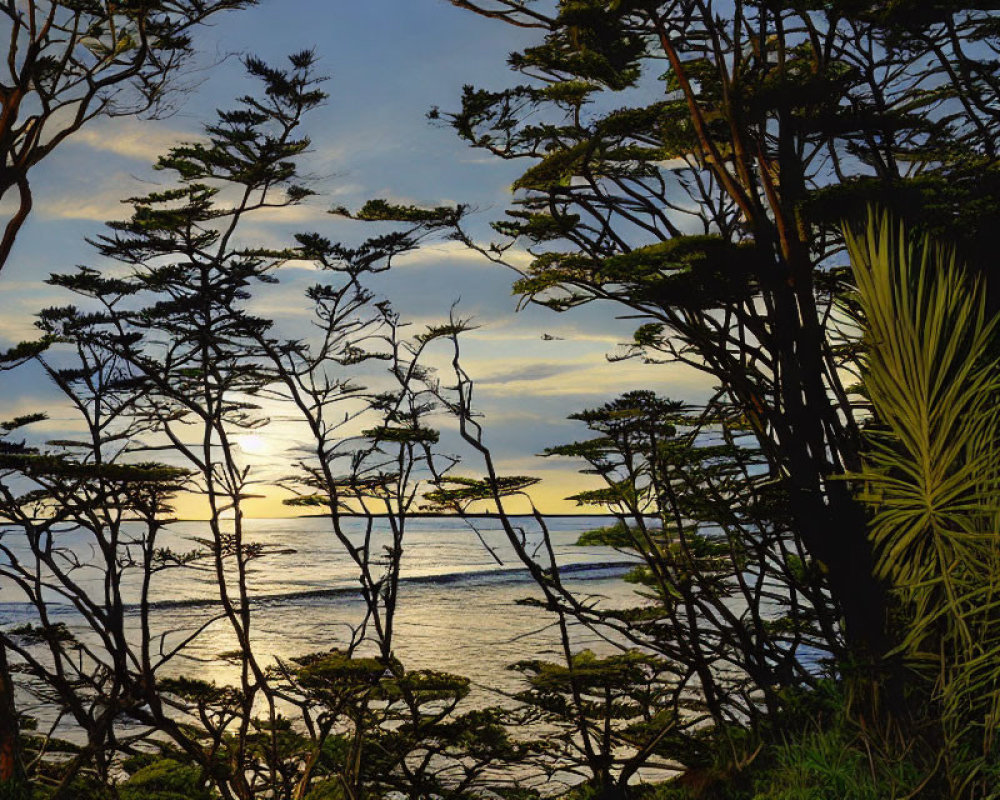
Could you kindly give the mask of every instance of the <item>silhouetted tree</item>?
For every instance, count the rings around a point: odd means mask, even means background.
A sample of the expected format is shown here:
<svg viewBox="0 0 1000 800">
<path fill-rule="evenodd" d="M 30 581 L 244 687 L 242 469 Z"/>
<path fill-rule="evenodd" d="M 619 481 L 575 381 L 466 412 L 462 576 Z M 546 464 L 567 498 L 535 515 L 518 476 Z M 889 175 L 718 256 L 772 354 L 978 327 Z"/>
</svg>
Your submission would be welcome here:
<svg viewBox="0 0 1000 800">
<path fill-rule="evenodd" d="M 5 265 L 16 236 L 30 212 L 33 201 L 29 178 L 30 170 L 77 130 L 99 116 L 131 116 L 161 107 L 170 100 L 168 90 L 192 52 L 195 28 L 221 11 L 246 7 L 255 0 L 156 0 L 152 2 L 128 2 L 48 0 L 5 0 L 0 6 L 3 39 L 7 42 L 4 74 L 0 82 L 0 199 L 6 200 L 16 191 L 15 209 L 6 224 L 0 243 L 0 271 Z"/>
<path fill-rule="evenodd" d="M 797 530 L 811 555 L 823 564 L 851 646 L 862 658 L 881 657 L 891 648 L 886 588 L 876 576 L 866 514 L 843 475 L 860 468 L 859 400 L 842 381 L 841 359 L 829 336 L 842 274 L 830 266 L 843 245 L 838 225 L 875 198 L 974 255 L 986 253 L 997 222 L 996 63 L 1000 22 L 987 3 L 776 3 L 738 1 L 723 7 L 701 0 L 566 1 L 549 8 L 517 0 L 455 0 L 454 4 L 495 20 L 539 30 L 544 40 L 510 57 L 510 66 L 528 79 L 525 84 L 497 92 L 466 87 L 461 109 L 446 119 L 470 145 L 529 165 L 514 185 L 518 199 L 496 230 L 510 239 L 481 249 L 497 262 L 517 242 L 534 255 L 515 287 L 525 298 L 561 310 L 599 299 L 625 306 L 649 320 L 636 332 L 636 354 L 686 363 L 715 376 L 751 426 L 774 479 L 782 483 Z"/>
<path fill-rule="evenodd" d="M 697 692 L 717 728 L 737 723 L 757 727 L 761 711 L 777 712 L 783 689 L 814 683 L 817 654 L 845 656 L 835 609 L 831 606 L 825 581 L 790 522 L 786 499 L 766 473 L 766 463 L 743 419 L 721 403 L 700 410 L 656 397 L 652 392 L 632 391 L 598 408 L 571 415 L 598 436 L 547 450 L 546 455 L 582 458 L 607 485 L 571 496 L 580 503 L 602 506 L 617 518 L 617 524 L 583 534 L 581 543 L 607 545 L 634 555 L 639 566 L 629 575 L 657 611 L 632 609 L 622 614 L 647 640 L 647 648 L 685 666 L 700 685 Z"/>
<path fill-rule="evenodd" d="M 152 2 L 127 2 L 48 0 L 6 0 L 0 4 L 0 32 L 8 46 L 0 83 L 0 200 L 13 202 L 0 239 L 0 272 L 6 264 L 16 238 L 33 206 L 30 171 L 81 127 L 99 116 L 128 116 L 154 110 L 168 102 L 170 86 L 193 51 L 192 36 L 196 27 L 221 11 L 246 7 L 255 0 L 156 0 Z M 13 762 L 7 762 L 7 754 L 15 752 L 14 740 L 6 738 L 14 720 L 5 718 L 12 707 L 4 700 L 0 705 L 0 786 L 4 786 Z M 7 687 L 11 682 L 4 668 L 7 658 L 0 654 L 0 684 Z"/>
<path fill-rule="evenodd" d="M 81 770 L 93 770 L 103 781 L 109 779 L 112 753 L 145 739 L 148 728 L 123 732 L 120 725 L 137 707 L 158 707 L 151 691 L 158 673 L 183 648 L 157 641 L 150 620 L 150 587 L 166 570 L 191 564 L 198 554 L 173 552 L 163 544 L 161 535 L 169 520 L 171 496 L 183 486 L 188 473 L 175 467 L 135 460 L 129 441 L 148 432 L 148 426 L 131 417 L 133 395 L 122 371 L 123 363 L 100 348 L 79 341 L 74 356 L 36 352 L 32 355 L 78 415 L 79 438 L 32 446 L 14 438 L 15 432 L 45 418 L 41 413 L 3 423 L 0 455 L 0 575 L 11 600 L 26 603 L 35 613 L 23 624 L 0 633 L 4 650 L 15 655 L 19 687 L 40 702 L 50 732 L 66 720 L 86 737 L 56 769 L 37 753 L 32 759 L 31 784 L 52 789 L 54 798 L 71 797 Z M 74 609 L 79 623 L 71 630 L 53 610 L 63 604 Z M 60 747 L 43 735 L 40 753 Z M 60 333 L 72 335 L 68 325 Z"/>
<path fill-rule="evenodd" d="M 298 178 L 298 162 L 310 143 L 299 131 L 303 116 L 324 99 L 311 52 L 293 55 L 286 70 L 248 58 L 247 69 L 264 87 L 206 128 L 207 142 L 175 146 L 157 165 L 175 177 L 175 184 L 130 201 L 134 212 L 92 243 L 118 267 L 101 272 L 86 266 L 49 280 L 75 294 L 81 305 L 47 309 L 39 317 L 45 338 L 6 357 L 37 360 L 85 416 L 96 433 L 83 442 L 50 442 L 45 451 L 12 455 L 12 468 L 56 495 L 13 496 L 0 512 L 13 529 L 4 536 L 11 574 L 40 618 L 40 624 L 1 634 L 27 665 L 26 674 L 58 705 L 74 711 L 93 742 L 74 762 L 74 773 L 44 761 L 64 791 L 93 758 L 98 781 L 107 783 L 109 766 L 156 733 L 167 772 L 183 783 L 196 767 L 195 787 L 209 785 L 224 798 L 353 796 L 395 791 L 411 796 L 479 796 L 491 765 L 518 759 L 524 748 L 509 741 L 496 711 L 457 711 L 469 688 L 465 679 L 432 671 L 406 671 L 393 654 L 394 624 L 408 516 L 426 479 L 448 472 L 455 460 L 434 454 L 439 433 L 427 424 L 435 404 L 423 388 L 422 341 L 407 342 L 398 316 L 364 285 L 367 278 L 390 267 L 393 256 L 416 247 L 424 233 L 454 224 L 456 211 L 415 212 L 409 227 L 347 247 L 314 233 L 300 234 L 288 248 L 248 245 L 242 223 L 259 210 L 294 205 L 313 194 Z M 275 550 L 250 539 L 244 523 L 245 506 L 263 477 L 242 457 L 236 437 L 269 423 L 265 406 L 293 414 L 307 436 L 282 484 L 296 492 L 292 505 L 329 507 L 331 531 L 356 569 L 365 614 L 346 639 L 326 653 L 279 661 L 254 647 L 256 616 L 249 567 Z M 159 480 L 205 501 L 207 534 L 190 554 L 165 553 L 154 545 L 155 535 L 171 523 L 163 504 L 141 507 L 131 495 L 88 494 L 79 482 L 66 482 L 61 464 L 70 457 L 89 481 L 102 478 L 97 465 L 105 449 L 113 452 L 116 481 Z M 211 570 L 215 591 L 205 623 L 165 651 L 150 619 L 160 565 Z M 311 309 L 314 335 L 288 339 L 275 322 L 250 311 L 288 262 L 315 266 L 317 282 L 304 293 L 303 310 Z M 227 656 L 239 677 L 229 686 L 163 673 L 162 667 L 215 623 L 227 624 L 238 648 Z M 72 579 L 82 564 L 69 543 L 50 556 L 53 537 L 35 535 L 36 527 L 65 537 L 61 524 L 73 513 L 71 530 L 86 529 L 101 548 L 106 598 Z M 49 579 L 51 557 L 71 564 L 53 579 L 69 602 L 84 612 L 84 634 L 48 623 L 47 594 L 33 587 Z M 116 640 L 126 566 L 142 574 L 138 645 Z M 58 664 L 74 658 L 79 647 L 92 648 L 77 671 L 92 676 L 91 685 L 63 678 L 37 650 L 46 643 Z M 126 786 L 155 788 L 153 765 L 143 765 Z M 52 354 L 68 348 L 82 364 L 48 369 Z M 176 465 L 172 468 L 136 463 L 151 452 Z M 35 559 L 25 566 L 15 557 L 23 537 Z M 123 732 L 125 717 L 142 728 L 134 735 Z M 378 220 L 380 205 L 367 205 L 364 216 Z M 378 385 L 369 389 L 360 380 L 366 369 Z M 53 464 L 51 480 L 38 464 Z M 149 530 L 136 533 L 137 515 Z M 130 559 L 130 547 L 148 555 Z"/>
<path fill-rule="evenodd" d="M 542 600 L 526 600 L 555 614 L 562 643 L 563 664 L 524 662 L 533 687 L 519 699 L 541 709 L 548 724 L 560 724 L 566 747 L 550 758 L 553 772 L 571 763 L 584 770 L 588 781 L 607 797 L 630 797 L 629 780 L 638 770 L 668 758 L 691 769 L 708 769 L 724 753 L 737 768 L 751 760 L 790 691 L 816 685 L 824 675 L 824 658 L 846 658 L 837 612 L 819 564 L 808 554 L 792 523 L 786 494 L 767 472 L 767 463 L 746 420 L 720 398 L 702 410 L 660 398 L 647 391 L 633 391 L 599 407 L 572 415 L 596 436 L 545 450 L 545 455 L 583 459 L 605 485 L 571 496 L 581 504 L 602 507 L 617 519 L 614 524 L 582 534 L 579 545 L 611 547 L 631 557 L 627 579 L 637 586 L 636 603 L 616 608 L 572 584 L 572 576 L 563 571 L 543 515 L 533 509 L 539 541 L 505 510 L 507 496 L 524 494 L 534 479 L 497 474 L 482 418 L 473 403 L 475 384 L 460 365 L 461 324 L 441 334 L 450 341 L 455 380 L 432 379 L 430 389 L 457 418 L 461 434 L 485 466 L 485 478 L 445 475 L 428 498 L 436 506 L 463 515 L 476 503 L 497 514 L 511 546 L 542 592 Z M 607 658 L 575 651 L 569 626 L 586 626 L 622 653 Z M 607 689 L 607 709 L 590 695 Z M 463 459 L 466 470 L 475 458 Z"/>
</svg>

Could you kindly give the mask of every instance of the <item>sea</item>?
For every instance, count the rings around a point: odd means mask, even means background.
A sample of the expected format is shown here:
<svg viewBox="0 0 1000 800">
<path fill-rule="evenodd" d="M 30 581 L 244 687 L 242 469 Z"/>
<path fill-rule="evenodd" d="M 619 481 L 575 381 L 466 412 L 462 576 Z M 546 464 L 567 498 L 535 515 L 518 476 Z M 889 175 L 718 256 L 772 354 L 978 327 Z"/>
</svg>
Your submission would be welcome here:
<svg viewBox="0 0 1000 800">
<path fill-rule="evenodd" d="M 470 678 L 478 704 L 523 688 L 521 675 L 507 667 L 521 659 L 563 659 L 553 613 L 522 602 L 542 595 L 514 552 L 498 519 L 480 518 L 469 521 L 451 517 L 416 517 L 406 520 L 398 605 L 393 642 L 394 653 L 408 669 L 437 669 Z M 244 519 L 245 540 L 259 544 L 262 556 L 250 562 L 248 579 L 251 599 L 253 648 L 264 663 L 344 646 L 364 612 L 355 568 L 325 517 L 305 517 L 289 519 Z M 219 613 L 217 576 L 207 562 L 194 561 L 186 566 L 163 569 L 152 576 L 150 626 L 156 646 L 169 650 L 203 628 L 162 670 L 161 675 L 191 675 L 225 684 L 236 676 L 230 653 L 238 646 L 226 619 L 211 622 Z M 612 608 L 637 604 L 634 587 L 622 578 L 634 562 L 631 556 L 606 547 L 576 545 L 581 533 L 608 523 L 608 518 L 582 517 L 548 518 L 549 536 L 567 587 L 599 607 Z M 84 532 L 65 530 L 55 539 L 76 587 L 97 599 L 105 592 L 105 572 L 96 567 L 98 547 Z M 36 612 L 10 579 L 0 576 L 0 625 L 5 629 L 39 621 Z M 198 550 L 209 534 L 205 522 L 176 522 L 160 533 L 157 543 L 180 554 Z M 54 586 L 45 592 L 50 623 L 62 623 L 85 641 L 93 639 L 71 599 Z M 139 571 L 126 569 L 122 583 L 128 629 L 138 636 Z M 574 647 L 607 651 L 615 647 L 605 633 L 577 626 L 572 631 Z M 543 540 L 535 519 L 529 516 L 512 518 L 534 551 Z M 16 559 L 29 556 L 18 531 L 0 531 L 0 539 Z M 391 542 L 387 520 L 375 518 L 372 553 L 378 553 Z M 365 522 L 360 519 L 344 520 L 353 540 L 360 542 Z"/>
</svg>

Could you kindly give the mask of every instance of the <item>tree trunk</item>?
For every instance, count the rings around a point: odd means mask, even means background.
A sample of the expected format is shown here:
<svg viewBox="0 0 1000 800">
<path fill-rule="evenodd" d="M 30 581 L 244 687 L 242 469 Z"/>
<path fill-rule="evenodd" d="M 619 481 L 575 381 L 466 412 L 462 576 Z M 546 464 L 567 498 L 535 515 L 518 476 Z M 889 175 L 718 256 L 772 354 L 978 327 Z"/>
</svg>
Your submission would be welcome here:
<svg viewBox="0 0 1000 800">
<path fill-rule="evenodd" d="M 608 776 L 602 781 L 602 785 L 594 800 L 629 800 L 630 794 L 627 786 Z"/>
<path fill-rule="evenodd" d="M 20 751 L 18 726 L 14 700 L 14 688 L 10 673 L 5 646 L 0 641 L 0 800 L 28 800 L 31 794 L 25 773 Z"/>
<path fill-rule="evenodd" d="M 786 284 L 774 290 L 776 361 L 782 366 L 773 411 L 782 417 L 785 435 L 778 438 L 776 451 L 781 474 L 786 475 L 793 521 L 807 549 L 824 566 L 831 593 L 843 617 L 845 642 L 856 666 L 865 672 L 856 676 L 872 691 L 867 713 L 879 713 L 883 704 L 895 715 L 906 713 L 902 698 L 902 676 L 887 657 L 894 644 L 889 624 L 890 597 L 886 585 L 875 575 L 876 555 L 869 535 L 868 514 L 842 476 L 861 468 L 861 443 L 856 428 L 838 424 L 838 412 L 849 417 L 851 409 L 838 409 L 823 378 L 823 337 L 814 303 L 808 265 L 803 257 L 799 270 L 789 270 L 801 285 L 790 287 Z"/>
<path fill-rule="evenodd" d="M 850 649 L 857 654 L 877 658 L 883 656 L 889 648 L 886 624 L 888 597 L 884 585 L 874 577 L 874 554 L 868 536 L 867 522 L 863 507 L 845 492 L 829 495 L 825 503 L 819 497 L 810 498 L 803 490 L 793 490 L 792 504 L 796 525 L 810 551 L 825 567 L 830 588 L 845 620 L 845 638 Z"/>
</svg>

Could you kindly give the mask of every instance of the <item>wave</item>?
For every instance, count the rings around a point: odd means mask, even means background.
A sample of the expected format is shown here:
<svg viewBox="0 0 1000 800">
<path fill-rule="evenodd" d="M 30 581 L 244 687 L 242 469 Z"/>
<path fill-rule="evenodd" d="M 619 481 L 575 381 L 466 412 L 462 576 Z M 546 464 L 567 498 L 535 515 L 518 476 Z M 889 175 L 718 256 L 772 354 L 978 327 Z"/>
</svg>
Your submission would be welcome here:
<svg viewBox="0 0 1000 800">
<path fill-rule="evenodd" d="M 437 574 L 400 577 L 400 585 L 419 585 L 441 586 L 451 584 L 485 584 L 496 585 L 530 583 L 533 579 L 527 567 L 514 567 L 459 571 Z M 255 607 L 280 605 L 311 600 L 352 600 L 359 599 L 360 590 L 356 585 L 294 590 L 253 596 L 250 604 Z M 632 561 L 612 561 L 608 562 L 585 562 L 559 566 L 560 575 L 573 576 L 573 580 L 597 580 L 621 576 L 635 565 Z M 219 605 L 218 598 L 180 598 L 157 600 L 149 603 L 148 608 L 153 611 L 188 608 L 207 608 Z M 30 603 L 0 602 L 0 611 L 23 612 L 32 608 Z M 125 604 L 125 611 L 129 614 L 139 613 L 139 604 Z M 54 603 L 49 605 L 50 613 L 58 606 L 65 606 L 67 611 L 72 611 L 72 605 L 65 603 Z"/>
<path fill-rule="evenodd" d="M 439 586 L 451 584 L 466 584 L 487 583 L 493 585 L 528 583 L 533 580 L 527 568 L 523 567 L 462 571 L 430 575 L 404 576 L 400 578 L 400 585 L 426 585 Z M 323 599 L 356 599 L 359 595 L 359 588 L 355 586 L 339 586 L 335 587 L 296 590 L 255 596 L 250 600 L 253 606 L 286 604 L 304 600 Z M 634 566 L 629 562 L 605 562 L 601 563 L 579 563 L 560 566 L 560 574 L 573 575 L 576 580 L 595 580 L 622 575 Z M 217 605 L 218 600 L 210 599 L 193 598 L 157 601 L 150 604 L 150 608 L 161 609 Z"/>
</svg>

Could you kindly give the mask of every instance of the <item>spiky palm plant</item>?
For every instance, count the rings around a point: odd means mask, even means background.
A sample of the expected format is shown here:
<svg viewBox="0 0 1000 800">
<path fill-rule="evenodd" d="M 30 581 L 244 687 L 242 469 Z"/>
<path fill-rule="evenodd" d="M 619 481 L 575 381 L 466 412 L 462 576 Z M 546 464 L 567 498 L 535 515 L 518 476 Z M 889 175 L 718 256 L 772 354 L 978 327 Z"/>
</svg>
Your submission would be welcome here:
<svg viewBox="0 0 1000 800">
<path fill-rule="evenodd" d="M 1000 713 L 1000 550 L 997 543 L 1000 506 L 1000 370 L 991 350 L 997 321 L 987 317 L 983 287 L 961 268 L 953 253 L 926 238 L 915 239 L 889 217 L 872 213 L 863 231 L 845 230 L 857 291 L 859 319 L 866 346 L 861 376 L 873 410 L 863 473 L 863 496 L 874 511 L 870 532 L 876 548 L 878 576 L 892 586 L 907 617 L 898 650 L 931 688 L 943 746 L 941 759 L 957 797 L 983 783 L 980 773 L 990 755 Z"/>
</svg>

